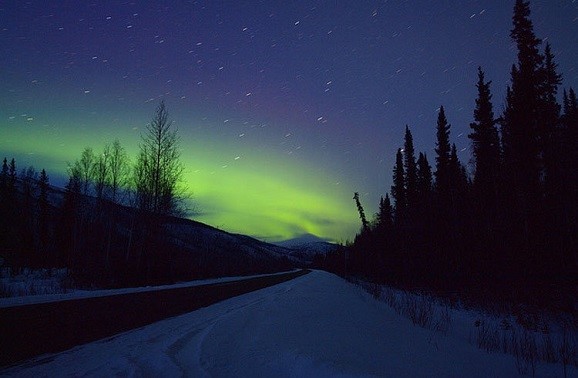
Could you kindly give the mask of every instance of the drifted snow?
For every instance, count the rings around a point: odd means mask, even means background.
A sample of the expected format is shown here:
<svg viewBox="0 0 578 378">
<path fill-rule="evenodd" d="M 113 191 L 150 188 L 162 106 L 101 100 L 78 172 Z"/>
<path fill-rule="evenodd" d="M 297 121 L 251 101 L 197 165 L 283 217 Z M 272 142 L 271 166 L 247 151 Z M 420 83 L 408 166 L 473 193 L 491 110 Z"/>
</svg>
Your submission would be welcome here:
<svg viewBox="0 0 578 378">
<path fill-rule="evenodd" d="M 359 288 L 329 273 L 315 271 L 309 274 L 281 284 L 244 295 L 180 316 L 166 320 L 101 341 L 88 344 L 57 355 L 43 357 L 0 373 L 22 376 L 113 376 L 184 376 L 205 377 L 271 376 L 276 377 L 371 376 L 411 377 L 428 376 L 509 377 L 518 375 L 514 357 L 499 353 L 485 353 L 462 339 L 415 327 L 406 319 L 398 315 L 384 303 L 377 301 Z M 538 367 L 538 373 L 561 374 L 561 368 L 546 365 Z"/>
</svg>

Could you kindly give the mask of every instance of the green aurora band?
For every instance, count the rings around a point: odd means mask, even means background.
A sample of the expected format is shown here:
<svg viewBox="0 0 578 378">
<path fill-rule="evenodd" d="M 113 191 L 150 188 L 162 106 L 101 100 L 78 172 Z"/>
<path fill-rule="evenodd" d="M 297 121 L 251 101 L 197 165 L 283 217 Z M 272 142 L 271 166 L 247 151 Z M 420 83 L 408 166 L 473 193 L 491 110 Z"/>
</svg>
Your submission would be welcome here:
<svg viewBox="0 0 578 378">
<path fill-rule="evenodd" d="M 191 218 L 228 231 L 253 236 L 266 241 L 281 241 L 309 233 L 333 242 L 343 242 L 352 238 L 359 227 L 356 213 L 351 201 L 352 189 L 335 177 L 327 168 L 313 166 L 310 160 L 265 148 L 256 141 L 246 142 L 250 138 L 212 137 L 205 132 L 185 129 L 179 121 L 179 134 L 181 138 L 182 161 L 185 166 L 184 185 L 191 198 Z M 105 145 L 118 138 L 132 159 L 137 155 L 140 134 L 150 118 L 131 115 L 120 118 L 108 119 L 96 116 L 88 119 L 68 117 L 63 124 L 62 118 L 55 119 L 49 114 L 32 117 L 25 114 L 9 117 L 5 113 L 0 128 L 0 150 L 6 158 L 16 157 L 18 170 L 32 164 L 37 170 L 46 169 L 54 184 L 54 176 L 65 177 L 67 164 L 79 158 L 84 147 L 92 147 L 97 154 Z M 112 125 L 102 128 L 102 123 Z"/>
</svg>

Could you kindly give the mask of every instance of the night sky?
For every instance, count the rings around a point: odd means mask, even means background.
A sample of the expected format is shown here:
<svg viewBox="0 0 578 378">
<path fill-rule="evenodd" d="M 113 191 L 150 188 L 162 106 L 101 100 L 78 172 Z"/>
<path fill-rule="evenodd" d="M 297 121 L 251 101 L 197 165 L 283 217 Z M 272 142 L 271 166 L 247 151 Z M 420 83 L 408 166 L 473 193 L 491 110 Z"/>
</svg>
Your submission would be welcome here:
<svg viewBox="0 0 578 378">
<path fill-rule="evenodd" d="M 425 151 L 433 166 L 437 109 L 443 104 L 463 163 L 470 162 L 468 134 L 476 95 L 477 67 L 481 65 L 492 85 L 496 115 L 503 109 L 506 85 L 516 53 L 509 36 L 514 1 L 497 0 L 335 1 L 287 0 L 255 1 L 1 1 L 0 5 L 0 157 L 15 157 L 19 168 L 32 164 L 38 170 L 46 168 L 53 184 L 63 185 L 67 164 L 77 159 L 85 146 L 98 151 L 117 137 L 134 159 L 140 136 L 159 103 L 163 99 L 181 137 L 182 159 L 187 168 L 185 180 L 198 211 L 194 218 L 229 231 L 245 233 L 271 242 L 310 233 L 336 242 L 352 239 L 360 224 L 352 196 L 357 190 L 368 214 L 376 213 L 379 197 L 389 191 L 396 148 L 401 147 L 406 123 L 412 130 L 417 151 Z M 532 18 L 537 36 L 550 42 L 566 87 L 578 88 L 578 2 L 574 0 L 533 0 Z"/>
</svg>

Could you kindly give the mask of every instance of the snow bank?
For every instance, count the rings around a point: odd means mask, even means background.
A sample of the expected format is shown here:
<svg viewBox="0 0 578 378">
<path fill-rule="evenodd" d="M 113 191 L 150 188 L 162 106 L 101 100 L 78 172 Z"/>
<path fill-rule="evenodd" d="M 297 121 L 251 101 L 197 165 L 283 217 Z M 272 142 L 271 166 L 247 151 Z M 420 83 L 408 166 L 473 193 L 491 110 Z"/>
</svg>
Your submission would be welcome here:
<svg viewBox="0 0 578 378">
<path fill-rule="evenodd" d="M 25 295 L 16 297 L 0 298 L 0 308 L 59 301 L 86 298 L 107 296 L 151 291 L 171 289 L 204 285 L 218 283 L 222 283 L 259 277 L 286 273 L 288 272 L 280 272 L 278 273 L 270 273 L 257 275 L 225 277 L 213 279 L 198 280 L 169 285 L 151 286 L 130 288 L 99 290 L 75 290 L 63 293 L 46 291 L 38 295 Z M 33 283 L 38 286 L 43 282 Z"/>
<path fill-rule="evenodd" d="M 410 321 L 397 314 L 383 302 L 377 301 L 361 289 L 329 273 L 315 271 L 299 278 L 271 287 L 230 299 L 206 308 L 125 333 L 109 339 L 84 345 L 57 355 L 43 357 L 0 373 L 28 377 L 60 375 L 139 376 L 189 376 L 202 377 L 273 376 L 277 377 L 372 376 L 412 377 L 428 376 L 509 377 L 518 375 L 514 357 L 499 353 L 486 353 L 471 345 L 465 340 L 442 336 L 438 333 L 413 326 Z M 537 374 L 542 375 L 559 375 L 562 371 L 550 365 L 540 365 Z"/>
<path fill-rule="evenodd" d="M 66 293 L 70 291 L 71 281 L 67 269 L 59 269 L 55 268 L 49 269 L 33 269 L 25 268 L 19 271 L 15 272 L 9 267 L 0 268 L 0 297 L 35 296 Z"/>
</svg>

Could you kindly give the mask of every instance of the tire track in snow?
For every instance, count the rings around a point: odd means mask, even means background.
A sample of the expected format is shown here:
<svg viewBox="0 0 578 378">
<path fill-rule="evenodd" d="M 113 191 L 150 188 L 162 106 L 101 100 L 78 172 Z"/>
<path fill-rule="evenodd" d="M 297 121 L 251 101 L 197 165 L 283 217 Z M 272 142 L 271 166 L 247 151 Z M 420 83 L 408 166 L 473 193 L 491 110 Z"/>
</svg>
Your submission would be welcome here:
<svg viewBox="0 0 578 378">
<path fill-rule="evenodd" d="M 194 330 L 188 332 L 184 335 L 173 342 L 168 349 L 167 352 L 173 364 L 179 368 L 182 372 L 198 377 L 208 377 L 212 375 L 204 368 L 211 359 L 203 354 L 203 346 L 220 323 L 227 321 L 230 318 L 238 316 L 239 312 L 261 304 L 265 302 L 271 302 L 291 291 L 298 280 L 294 279 L 275 286 L 275 291 L 267 294 L 267 295 L 227 310 L 208 321 L 204 322 L 202 326 L 196 326 Z M 190 361 L 191 358 L 195 358 L 195 362 Z"/>
</svg>

